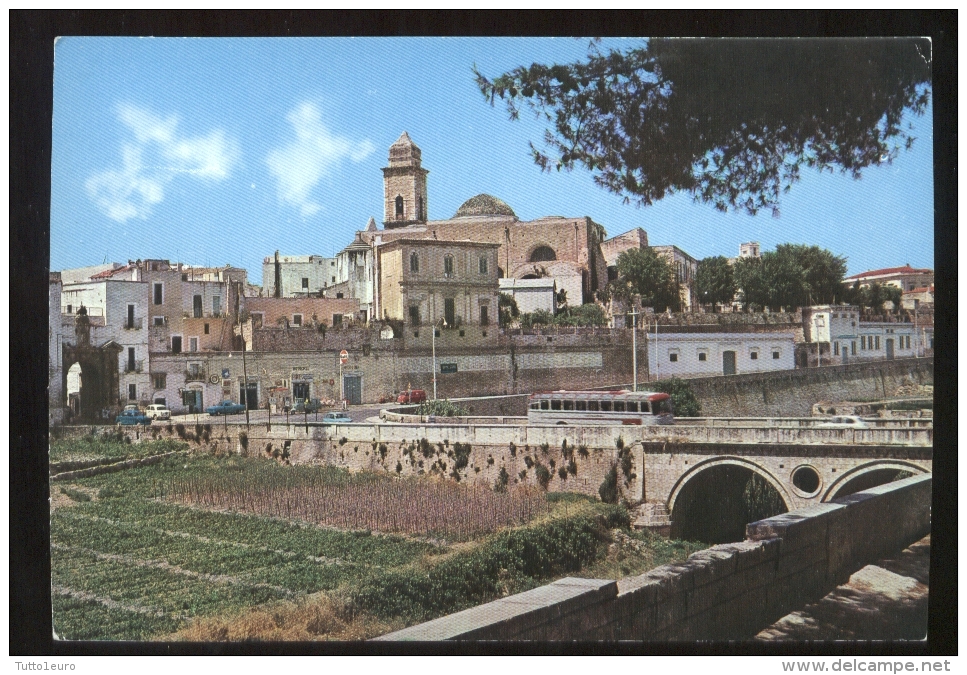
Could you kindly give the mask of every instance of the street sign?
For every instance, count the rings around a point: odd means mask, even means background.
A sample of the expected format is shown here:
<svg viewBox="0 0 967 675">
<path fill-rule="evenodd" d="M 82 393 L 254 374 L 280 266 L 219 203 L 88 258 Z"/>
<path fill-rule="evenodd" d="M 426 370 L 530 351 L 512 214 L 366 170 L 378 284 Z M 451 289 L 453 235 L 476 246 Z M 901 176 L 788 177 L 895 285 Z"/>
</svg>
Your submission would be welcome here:
<svg viewBox="0 0 967 675">
<path fill-rule="evenodd" d="M 230 370 L 228 369 L 223 369 L 222 372 L 222 378 L 227 380 L 230 376 Z"/>
<path fill-rule="evenodd" d="M 441 363 L 441 373 L 456 373 L 458 369 L 456 363 Z"/>
<path fill-rule="evenodd" d="M 348 361 L 349 354 L 346 350 L 342 350 L 339 355 L 341 365 L 342 364 L 346 364 Z"/>
</svg>

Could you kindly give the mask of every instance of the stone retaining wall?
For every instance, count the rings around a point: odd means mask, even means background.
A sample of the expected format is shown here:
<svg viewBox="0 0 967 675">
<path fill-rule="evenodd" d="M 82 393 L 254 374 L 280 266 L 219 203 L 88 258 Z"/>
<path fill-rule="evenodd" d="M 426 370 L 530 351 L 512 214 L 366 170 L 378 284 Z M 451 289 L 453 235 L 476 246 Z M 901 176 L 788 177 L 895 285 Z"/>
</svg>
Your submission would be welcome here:
<svg viewBox="0 0 967 675">
<path fill-rule="evenodd" d="M 476 640 L 646 640 L 746 640 L 785 615 L 821 598 L 864 566 L 916 542 L 930 532 L 932 478 L 929 474 L 887 484 L 826 503 L 748 524 L 746 541 L 720 545 L 695 553 L 684 562 L 660 567 L 642 575 L 618 581 L 568 578 L 525 592 L 376 638 L 385 641 Z"/>
</svg>

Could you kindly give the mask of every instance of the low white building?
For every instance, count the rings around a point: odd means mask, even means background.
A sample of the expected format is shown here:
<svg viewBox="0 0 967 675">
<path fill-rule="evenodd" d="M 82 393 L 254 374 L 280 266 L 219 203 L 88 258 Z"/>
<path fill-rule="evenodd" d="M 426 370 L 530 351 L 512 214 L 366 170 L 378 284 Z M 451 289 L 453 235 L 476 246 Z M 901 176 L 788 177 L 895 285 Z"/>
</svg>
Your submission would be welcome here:
<svg viewBox="0 0 967 675">
<path fill-rule="evenodd" d="M 653 332 L 647 333 L 649 372 L 652 378 L 657 380 L 673 377 L 686 378 L 749 373 L 795 369 L 795 337 L 793 333 L 780 332 L 770 333 L 663 333 L 659 330 L 657 335 Z"/>
<path fill-rule="evenodd" d="M 557 288 L 555 280 L 549 276 L 544 278 L 531 279 L 499 278 L 499 292 L 512 296 L 516 302 L 520 314 L 531 313 L 540 309 L 555 314 Z"/>
<path fill-rule="evenodd" d="M 932 336 L 927 336 L 926 327 L 904 322 L 861 322 L 859 307 L 847 305 L 823 305 L 803 308 L 804 339 L 808 343 L 816 342 L 830 344 L 829 353 L 833 363 L 847 363 L 852 360 L 892 359 L 924 355 L 926 349 L 930 348 Z"/>
</svg>

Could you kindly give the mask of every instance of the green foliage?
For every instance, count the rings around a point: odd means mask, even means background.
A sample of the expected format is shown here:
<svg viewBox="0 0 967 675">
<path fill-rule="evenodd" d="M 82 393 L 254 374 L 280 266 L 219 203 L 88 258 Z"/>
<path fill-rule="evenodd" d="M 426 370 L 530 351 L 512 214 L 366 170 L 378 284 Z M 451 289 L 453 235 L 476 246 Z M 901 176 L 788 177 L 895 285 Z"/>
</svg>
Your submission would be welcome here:
<svg viewBox="0 0 967 675">
<path fill-rule="evenodd" d="M 558 469 L 558 473 L 559 477 L 562 481 L 566 481 L 568 475 L 566 467 L 563 466 Z"/>
<path fill-rule="evenodd" d="M 681 307 L 680 290 L 674 268 L 670 262 L 651 248 L 624 250 L 618 257 L 616 265 L 618 274 L 618 278 L 610 284 L 611 294 L 615 297 L 630 303 L 636 295 L 640 295 L 642 305 L 654 308 L 657 313 L 668 310 L 679 311 Z"/>
<path fill-rule="evenodd" d="M 505 467 L 502 466 L 493 487 L 494 492 L 506 492 L 509 481 L 509 475 Z"/>
<path fill-rule="evenodd" d="M 844 298 L 849 293 L 843 289 L 842 281 L 846 271 L 845 259 L 817 246 L 781 244 L 773 251 L 764 252 L 760 258 L 739 258 L 734 265 L 734 281 L 742 290 L 742 296 L 747 308 L 760 308 L 769 307 L 779 312 L 784 309 L 819 304 L 828 304 Z"/>
<path fill-rule="evenodd" d="M 535 475 L 538 482 L 543 489 L 547 491 L 551 477 L 550 472 L 543 464 L 537 463 L 535 470 Z"/>
<path fill-rule="evenodd" d="M 367 580 L 351 591 L 350 600 L 353 606 L 382 618 L 405 618 L 409 621 L 423 621 L 485 602 L 501 595 L 535 586 L 541 580 L 562 573 L 578 571 L 598 556 L 598 526 L 592 516 L 582 516 L 506 531 L 494 536 L 484 545 L 472 551 L 451 557 L 429 569 L 391 572 Z"/>
<path fill-rule="evenodd" d="M 701 406 L 687 380 L 676 378 L 672 378 L 652 383 L 648 385 L 653 390 L 666 393 L 670 395 L 675 417 L 698 417 L 701 412 Z"/>
<path fill-rule="evenodd" d="M 578 446 L 578 453 L 581 457 L 585 458 L 589 457 L 589 451 L 587 445 L 582 444 Z"/>
<path fill-rule="evenodd" d="M 578 306 L 569 308 L 555 315 L 553 321 L 554 325 L 563 326 L 589 327 L 590 326 L 605 326 L 608 322 L 604 309 L 600 305 L 593 303 L 588 303 Z"/>
<path fill-rule="evenodd" d="M 472 447 L 469 443 L 461 443 L 459 442 L 454 444 L 453 449 L 455 457 L 455 470 L 459 470 L 464 468 L 468 465 Z"/>
<path fill-rule="evenodd" d="M 737 291 L 737 287 L 733 272 L 733 267 L 725 256 L 716 256 L 703 259 L 698 263 L 695 281 L 697 294 L 701 303 L 712 305 L 713 311 L 717 311 L 717 304 L 727 305 L 731 303 Z"/>
<path fill-rule="evenodd" d="M 498 298 L 498 303 L 499 321 L 501 327 L 508 327 L 515 320 L 520 317 L 519 309 L 515 299 L 512 295 L 504 293 L 499 293 Z"/>
<path fill-rule="evenodd" d="M 451 417 L 459 417 L 466 416 L 470 413 L 466 408 L 458 404 L 453 403 L 446 399 L 440 400 L 427 400 L 420 404 L 417 411 L 417 415 Z"/>
<path fill-rule="evenodd" d="M 604 480 L 599 487 L 599 495 L 602 501 L 609 504 L 616 504 L 619 496 L 617 479 L 617 466 L 613 465 L 606 475 Z"/>
<path fill-rule="evenodd" d="M 72 500 L 78 502 L 88 502 L 92 500 L 91 496 L 84 492 L 65 487 L 61 487 L 60 492 L 68 497 Z"/>
<path fill-rule="evenodd" d="M 511 119 L 517 119 L 522 108 L 530 108 L 547 121 L 546 150 L 531 149 L 535 163 L 544 170 L 586 167 L 600 186 L 628 201 L 649 205 L 679 191 L 722 211 L 742 210 L 752 215 L 764 208 L 778 214 L 779 196 L 799 180 L 801 167 L 830 171 L 835 169 L 859 179 L 862 169 L 891 162 L 902 147 L 909 148 L 915 139 L 903 115 L 924 113 L 929 100 L 931 68 L 929 40 L 923 38 L 855 40 L 691 40 L 653 38 L 638 46 L 604 52 L 592 41 L 586 59 L 570 64 L 520 66 L 491 80 L 474 69 L 478 87 L 493 106 L 498 98 L 505 103 Z"/>
<path fill-rule="evenodd" d="M 877 281 L 861 288 L 858 281 L 842 293 L 843 301 L 848 304 L 852 304 L 878 312 L 882 311 L 886 302 L 890 302 L 894 310 L 899 309 L 902 296 L 902 289 L 892 285 L 881 285 Z"/>
<path fill-rule="evenodd" d="M 126 443 L 117 436 L 88 436 L 66 439 L 58 439 L 50 441 L 50 462 L 55 464 L 60 463 L 104 459 L 128 459 L 188 450 L 188 445 L 182 442 L 168 439 L 141 442 L 136 444 Z"/>
</svg>

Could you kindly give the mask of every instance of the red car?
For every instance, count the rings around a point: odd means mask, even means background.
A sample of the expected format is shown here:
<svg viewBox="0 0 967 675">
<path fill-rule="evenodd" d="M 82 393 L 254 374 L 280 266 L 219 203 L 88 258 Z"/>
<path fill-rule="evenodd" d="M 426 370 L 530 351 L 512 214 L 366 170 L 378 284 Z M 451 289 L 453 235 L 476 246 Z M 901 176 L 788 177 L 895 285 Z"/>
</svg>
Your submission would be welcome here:
<svg viewBox="0 0 967 675">
<path fill-rule="evenodd" d="M 401 392 L 397 399 L 397 404 L 419 404 L 425 402 L 427 399 L 426 391 L 419 389 L 412 389 L 412 390 Z"/>
</svg>

